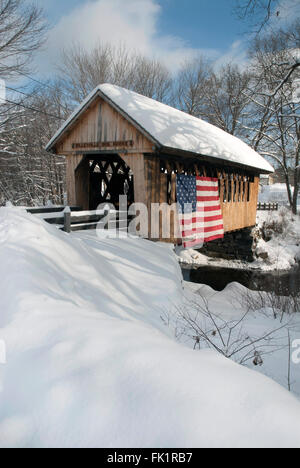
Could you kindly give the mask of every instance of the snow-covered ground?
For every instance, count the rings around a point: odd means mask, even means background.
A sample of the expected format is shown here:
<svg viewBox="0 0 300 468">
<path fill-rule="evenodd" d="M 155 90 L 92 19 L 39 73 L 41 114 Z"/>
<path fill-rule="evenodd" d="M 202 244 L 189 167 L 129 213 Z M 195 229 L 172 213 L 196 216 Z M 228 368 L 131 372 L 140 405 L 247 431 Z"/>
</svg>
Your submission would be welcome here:
<svg viewBox="0 0 300 468">
<path fill-rule="evenodd" d="M 241 325 L 236 328 L 231 340 L 236 347 L 236 341 L 241 340 L 240 348 L 244 347 L 248 341 L 243 342 L 243 337 L 251 337 L 252 341 L 259 339 L 269 334 L 268 339 L 257 342 L 256 347 L 263 362 L 258 366 L 253 363 L 253 352 L 245 362 L 246 366 L 272 378 L 286 388 L 291 384 L 291 391 L 300 397 L 300 364 L 294 364 L 291 358 L 290 375 L 288 379 L 289 371 L 289 356 L 294 351 L 289 349 L 289 344 L 300 339 L 300 308 L 298 314 L 284 315 L 282 320 L 279 312 L 275 320 L 274 311 L 267 307 L 254 312 L 250 311 L 243 320 Z M 231 283 L 222 292 L 217 292 L 208 286 L 185 282 L 185 288 L 188 293 L 187 297 L 192 303 L 196 299 L 189 294 L 195 294 L 205 299 L 211 312 L 216 316 L 233 325 L 244 316 L 249 297 L 261 297 L 262 293 L 251 292 L 238 283 Z M 249 348 L 244 348 L 233 358 L 238 362 L 248 353 Z M 222 347 L 217 334 L 214 339 L 218 346 Z M 201 340 L 201 348 L 205 347 L 205 343 Z M 194 345 L 195 341 L 191 340 L 190 345 Z M 182 337 L 186 343 L 186 334 Z M 200 304 L 203 304 L 201 299 Z"/>
<path fill-rule="evenodd" d="M 0 339 L 5 341 L 7 349 L 7 364 L 0 364 L 0 447 L 269 447 L 300 447 L 300 402 L 280 385 L 260 374 L 239 365 L 210 350 L 195 351 L 174 340 L 171 327 L 167 327 L 161 318 L 165 312 L 186 301 L 180 269 L 171 248 L 139 239 L 98 239 L 95 232 L 68 235 L 17 208 L 0 208 Z M 219 296 L 220 308 L 223 299 Z"/>
</svg>

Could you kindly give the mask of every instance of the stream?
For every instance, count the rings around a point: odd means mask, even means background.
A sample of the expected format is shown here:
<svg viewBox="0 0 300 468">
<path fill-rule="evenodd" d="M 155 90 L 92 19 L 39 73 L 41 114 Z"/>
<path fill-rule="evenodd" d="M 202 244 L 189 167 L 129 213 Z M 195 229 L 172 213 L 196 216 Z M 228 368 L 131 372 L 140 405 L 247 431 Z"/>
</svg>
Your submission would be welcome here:
<svg viewBox="0 0 300 468">
<path fill-rule="evenodd" d="M 236 282 L 241 284 L 249 289 L 259 291 L 274 291 L 279 295 L 286 296 L 300 294 L 300 265 L 288 271 L 274 271 L 276 272 L 228 268 L 212 266 L 204 266 L 196 267 L 182 266 L 183 280 L 195 283 L 208 285 L 217 291 L 222 291 L 229 283 Z"/>
</svg>

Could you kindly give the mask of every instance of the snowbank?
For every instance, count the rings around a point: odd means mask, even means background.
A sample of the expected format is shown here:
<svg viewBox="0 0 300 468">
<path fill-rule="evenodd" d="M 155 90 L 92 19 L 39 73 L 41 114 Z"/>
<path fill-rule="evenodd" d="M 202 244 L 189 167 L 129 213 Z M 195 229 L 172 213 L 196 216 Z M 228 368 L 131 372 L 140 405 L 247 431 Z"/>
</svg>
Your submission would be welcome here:
<svg viewBox="0 0 300 468">
<path fill-rule="evenodd" d="M 267 446 L 273 447 L 300 446 L 300 403 L 277 384 L 210 351 L 195 352 L 173 341 L 159 316 L 173 304 L 180 303 L 182 296 L 182 277 L 171 248 L 136 239 L 96 239 L 95 233 L 67 235 L 18 209 L 1 208 L 0 213 L 0 272 L 1 276 L 0 313 L 0 336 L 7 344 L 7 364 L 0 367 L 0 446 L 5 447 L 229 447 Z"/>
<path fill-rule="evenodd" d="M 300 215 L 294 216 L 290 211 L 285 208 L 281 208 L 278 212 L 274 211 L 270 212 L 262 211 L 258 211 L 257 220 L 258 229 L 269 230 L 262 226 L 271 226 L 270 233 L 271 239 L 267 241 L 263 239 L 259 239 L 256 249 L 256 254 L 259 258 L 253 263 L 252 267 L 258 267 L 263 270 L 287 270 L 296 265 L 300 260 Z M 276 232 L 276 226 L 279 226 L 279 232 Z M 271 231 L 274 224 L 275 230 Z"/>
</svg>

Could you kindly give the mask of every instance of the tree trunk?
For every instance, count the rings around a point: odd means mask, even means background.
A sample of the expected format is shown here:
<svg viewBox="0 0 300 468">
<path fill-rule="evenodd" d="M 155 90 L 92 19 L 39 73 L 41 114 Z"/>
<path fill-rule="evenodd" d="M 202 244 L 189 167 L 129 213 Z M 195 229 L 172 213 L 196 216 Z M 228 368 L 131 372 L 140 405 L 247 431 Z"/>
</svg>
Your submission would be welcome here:
<svg viewBox="0 0 300 468">
<path fill-rule="evenodd" d="M 293 197 L 291 189 L 291 186 L 288 173 L 286 170 L 285 175 L 286 185 L 287 189 L 288 199 L 290 206 L 293 207 Z"/>
<path fill-rule="evenodd" d="M 292 208 L 293 214 L 297 215 L 297 205 L 299 189 L 299 170 L 297 169 L 295 169 L 294 180 L 294 188 L 293 201 Z"/>
</svg>

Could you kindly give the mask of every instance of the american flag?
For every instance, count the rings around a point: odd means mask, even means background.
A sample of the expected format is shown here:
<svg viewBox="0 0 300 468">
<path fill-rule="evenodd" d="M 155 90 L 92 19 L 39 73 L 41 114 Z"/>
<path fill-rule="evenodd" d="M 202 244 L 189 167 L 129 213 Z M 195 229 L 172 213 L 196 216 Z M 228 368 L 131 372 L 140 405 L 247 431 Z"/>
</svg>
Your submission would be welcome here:
<svg viewBox="0 0 300 468">
<path fill-rule="evenodd" d="M 220 202 L 218 182 L 218 178 L 188 176 L 184 175 L 177 175 L 177 192 L 178 214 L 183 244 L 183 248 L 190 248 L 203 245 L 203 243 L 224 237 L 224 232 L 223 219 Z"/>
</svg>

